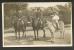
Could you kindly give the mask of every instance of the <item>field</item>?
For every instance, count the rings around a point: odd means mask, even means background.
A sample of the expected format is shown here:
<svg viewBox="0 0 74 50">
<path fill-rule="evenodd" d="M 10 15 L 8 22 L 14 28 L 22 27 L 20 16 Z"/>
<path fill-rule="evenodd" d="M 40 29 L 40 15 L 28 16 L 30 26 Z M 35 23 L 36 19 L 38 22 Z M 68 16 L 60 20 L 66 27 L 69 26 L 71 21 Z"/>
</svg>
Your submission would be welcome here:
<svg viewBox="0 0 74 50">
<path fill-rule="evenodd" d="M 62 35 L 58 32 L 54 33 L 54 38 L 55 36 L 54 43 L 51 42 L 51 35 L 50 31 L 46 29 L 46 38 L 43 38 L 43 34 L 42 30 L 39 30 L 39 40 L 34 40 L 34 33 L 32 29 L 32 27 L 27 27 L 27 29 L 26 33 L 27 37 L 25 38 L 26 37 L 22 38 L 21 36 L 21 40 L 16 39 L 15 36 L 14 29 L 13 28 L 7 29 L 4 30 L 4 36 L 3 34 L 4 42 L 5 47 L 6 46 L 11 45 L 15 45 L 13 46 L 18 45 L 54 45 L 52 44 L 61 45 L 67 45 L 71 44 L 71 39 L 72 41 L 71 37 L 72 31 L 71 27 L 65 27 L 64 38 L 61 38 Z M 22 36 L 22 31 L 21 34 Z M 61 36 L 60 37 L 60 35 L 61 35 Z"/>
</svg>

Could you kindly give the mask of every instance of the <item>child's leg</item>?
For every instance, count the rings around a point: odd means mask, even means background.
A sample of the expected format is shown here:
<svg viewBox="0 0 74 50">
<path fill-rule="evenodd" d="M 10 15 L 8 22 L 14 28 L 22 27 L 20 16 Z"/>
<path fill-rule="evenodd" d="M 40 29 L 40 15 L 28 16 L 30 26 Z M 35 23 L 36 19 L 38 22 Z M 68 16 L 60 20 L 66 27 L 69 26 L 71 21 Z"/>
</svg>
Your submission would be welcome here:
<svg viewBox="0 0 74 50">
<path fill-rule="evenodd" d="M 56 23 L 57 31 L 59 28 L 59 24 L 57 20 Z"/>
</svg>

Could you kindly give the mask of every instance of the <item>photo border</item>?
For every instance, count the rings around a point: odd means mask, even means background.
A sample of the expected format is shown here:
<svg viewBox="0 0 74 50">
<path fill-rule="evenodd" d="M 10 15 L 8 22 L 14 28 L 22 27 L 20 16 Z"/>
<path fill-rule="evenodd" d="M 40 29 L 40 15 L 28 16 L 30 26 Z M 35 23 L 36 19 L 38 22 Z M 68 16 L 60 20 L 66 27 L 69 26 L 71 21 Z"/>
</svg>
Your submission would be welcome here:
<svg viewBox="0 0 74 50">
<path fill-rule="evenodd" d="M 74 9 L 74 6 L 73 6 L 74 5 L 72 0 L 42 0 L 40 1 L 40 0 L 2 0 L 0 1 L 0 7 L 3 7 L 1 5 L 3 2 L 72 2 L 72 9 Z M 46 48 L 48 50 L 50 49 L 50 50 L 54 50 L 54 49 L 61 49 L 61 50 L 63 49 L 66 50 L 67 49 L 67 50 L 72 50 L 74 46 L 73 44 L 74 42 L 72 43 L 73 46 L 72 47 L 60 47 L 58 48 L 58 47 L 55 48 L 55 47 L 35 47 L 34 48 L 32 47 L 31 48 L 29 47 L 27 48 L 25 47 L 25 49 L 29 50 L 30 49 L 30 50 L 33 50 L 33 49 L 40 49 L 40 50 L 45 50 Z M 0 32 L 1 34 L 0 34 L 0 47 L 4 46 L 2 45 L 2 11 L 1 10 L 2 10 L 2 8 L 0 8 L 0 15 L 1 17 L 0 17 Z M 72 20 L 72 33 L 73 33 L 73 25 L 74 25 L 73 23 L 73 20 Z M 73 12 L 74 10 L 72 10 L 72 19 L 73 19 L 73 17 L 74 15 Z M 74 39 L 74 36 L 72 35 L 72 38 L 73 38 L 72 40 Z M 20 48 L 20 47 L 17 48 L 22 49 L 23 47 Z M 12 48 L 12 49 L 16 49 L 16 48 Z M 11 49 L 11 48 L 10 49 Z"/>
<path fill-rule="evenodd" d="M 61 45 L 60 43 L 59 45 L 57 44 L 45 45 L 7 45 L 5 46 L 4 43 L 4 4 L 15 4 L 15 3 L 16 2 L 11 3 L 13 2 L 4 2 L 6 3 L 2 3 L 2 20 L 3 22 L 2 23 L 3 33 L 2 37 L 3 35 L 3 47 L 67 47 L 71 47 L 72 45 L 72 31 L 71 34 L 71 44 L 67 45 L 66 43 L 65 45 L 63 44 Z M 38 3 L 40 2 L 17 2 L 16 3 L 16 4 L 20 3 Z M 72 16 L 71 18 L 71 25 L 72 27 Z M 45 4 L 46 3 L 48 2 L 44 2 Z M 39 3 L 42 3 L 43 3 L 43 2 L 41 2 Z M 71 29 L 72 29 L 73 28 L 71 28 Z"/>
</svg>

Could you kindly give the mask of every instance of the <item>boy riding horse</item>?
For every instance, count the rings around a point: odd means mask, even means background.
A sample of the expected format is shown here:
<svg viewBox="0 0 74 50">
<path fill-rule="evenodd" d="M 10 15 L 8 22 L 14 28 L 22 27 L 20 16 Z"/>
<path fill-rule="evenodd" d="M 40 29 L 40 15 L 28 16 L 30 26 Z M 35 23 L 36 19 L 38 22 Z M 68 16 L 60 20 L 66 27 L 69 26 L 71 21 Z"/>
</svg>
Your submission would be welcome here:
<svg viewBox="0 0 74 50">
<path fill-rule="evenodd" d="M 59 22 L 59 17 L 56 12 L 54 12 L 52 18 L 53 23 L 57 24 L 56 25 L 56 31 L 60 30 L 59 29 L 59 25 L 58 20 Z"/>
</svg>

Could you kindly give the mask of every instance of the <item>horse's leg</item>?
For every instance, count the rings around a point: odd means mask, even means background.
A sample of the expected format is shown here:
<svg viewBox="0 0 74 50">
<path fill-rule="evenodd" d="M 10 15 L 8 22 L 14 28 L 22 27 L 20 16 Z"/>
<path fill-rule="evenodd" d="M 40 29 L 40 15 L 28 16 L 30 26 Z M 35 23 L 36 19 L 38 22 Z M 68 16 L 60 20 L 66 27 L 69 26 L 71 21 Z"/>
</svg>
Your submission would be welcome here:
<svg viewBox="0 0 74 50">
<path fill-rule="evenodd" d="M 60 31 L 61 35 L 60 33 L 60 37 L 64 38 L 64 31 Z"/>
<path fill-rule="evenodd" d="M 15 29 L 15 37 L 17 40 L 17 31 Z"/>
<path fill-rule="evenodd" d="M 20 31 L 18 31 L 19 38 L 20 40 Z"/>
<path fill-rule="evenodd" d="M 36 34 L 34 29 L 34 33 L 35 39 L 36 41 Z"/>
<path fill-rule="evenodd" d="M 60 37 L 60 39 L 63 38 L 63 33 L 61 29 L 60 29 L 59 33 L 60 35 L 59 39 Z"/>
<path fill-rule="evenodd" d="M 51 29 L 49 28 L 48 28 L 51 34 L 51 41 L 54 42 L 54 35 Z"/>
<path fill-rule="evenodd" d="M 25 33 L 25 39 L 26 37 L 26 29 L 24 34 L 24 30 L 23 33 L 23 37 Z"/>
<path fill-rule="evenodd" d="M 54 38 L 52 30 L 49 28 L 47 29 L 49 30 L 51 34 L 51 38 Z"/>
<path fill-rule="evenodd" d="M 21 28 L 22 28 L 22 32 L 23 32 L 22 36 L 24 39 L 24 33 L 25 35 L 25 39 L 26 37 L 26 32 L 25 34 L 26 28 L 25 24 L 23 24 Z"/>
<path fill-rule="evenodd" d="M 54 40 L 54 35 L 52 31 L 50 31 L 51 33 L 51 41 L 53 44 Z"/>
<path fill-rule="evenodd" d="M 25 33 L 25 39 L 26 37 L 26 25 L 25 28 L 23 24 L 22 28 L 22 32 L 23 32 L 22 36 L 23 38 Z"/>
<path fill-rule="evenodd" d="M 65 31 L 63 29 L 63 38 L 64 40 L 64 35 Z"/>
<path fill-rule="evenodd" d="M 26 30 L 21 31 L 23 32 L 22 38 L 23 36 L 24 38 L 24 33 L 25 35 L 25 39 L 26 37 Z"/>
<path fill-rule="evenodd" d="M 14 29 L 15 33 L 15 37 L 17 40 L 17 31 L 18 30 Z"/>
<path fill-rule="evenodd" d="M 22 37 L 24 37 L 24 30 L 22 30 L 23 34 L 22 33 Z"/>
<path fill-rule="evenodd" d="M 45 38 L 46 37 L 45 33 L 45 29 L 43 29 L 44 34 L 43 37 Z"/>
<path fill-rule="evenodd" d="M 25 39 L 26 37 L 26 29 L 25 31 Z"/>
<path fill-rule="evenodd" d="M 37 31 L 37 40 L 38 38 L 38 29 Z"/>
</svg>

